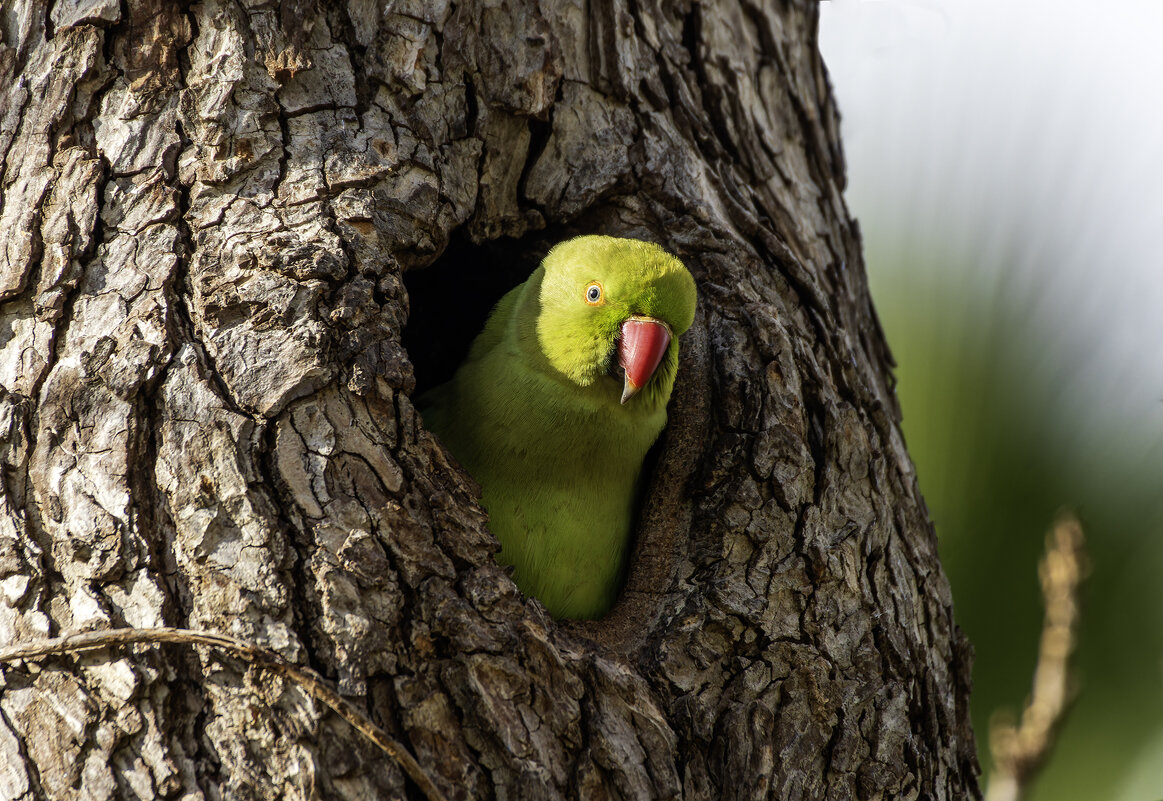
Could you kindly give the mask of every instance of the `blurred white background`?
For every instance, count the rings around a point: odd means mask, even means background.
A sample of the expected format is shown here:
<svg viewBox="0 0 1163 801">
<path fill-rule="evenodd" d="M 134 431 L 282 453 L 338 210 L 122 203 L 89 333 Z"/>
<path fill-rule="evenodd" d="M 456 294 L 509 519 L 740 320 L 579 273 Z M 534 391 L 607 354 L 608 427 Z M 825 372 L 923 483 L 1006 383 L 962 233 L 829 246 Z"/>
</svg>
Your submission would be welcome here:
<svg viewBox="0 0 1163 801">
<path fill-rule="evenodd" d="M 1088 3 L 1071 0 L 834 0 L 821 5 L 820 43 L 840 108 L 849 179 L 847 202 L 862 226 L 874 298 L 897 359 L 906 436 L 931 508 L 954 590 L 955 612 L 976 646 L 974 714 L 980 746 L 984 746 L 990 712 L 1000 706 L 1019 707 L 1028 691 L 1040 621 L 1035 562 L 1055 510 L 1064 506 L 1078 511 L 1087 529 L 1094 567 L 1086 598 L 1079 700 L 1035 799 L 1163 799 L 1163 103 L 1163 1 Z"/>
</svg>

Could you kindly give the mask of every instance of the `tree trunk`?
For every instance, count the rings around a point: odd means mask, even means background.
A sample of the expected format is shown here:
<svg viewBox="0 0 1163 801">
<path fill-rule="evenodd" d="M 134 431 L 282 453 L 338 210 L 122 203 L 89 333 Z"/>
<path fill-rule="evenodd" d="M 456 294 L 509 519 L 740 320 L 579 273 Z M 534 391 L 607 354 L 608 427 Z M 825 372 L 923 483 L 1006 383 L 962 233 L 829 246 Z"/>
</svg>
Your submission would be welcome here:
<svg viewBox="0 0 1163 801">
<path fill-rule="evenodd" d="M 184 9 L 165 0 L 13 0 L 0 9 L 0 189 L 0 645 L 101 628 L 175 626 L 233 634 L 319 671 L 409 750 L 449 798 L 964 799 L 978 794 L 968 710 L 969 647 L 956 627 L 931 528 L 900 433 L 888 353 L 869 299 L 857 228 L 845 210 L 837 116 L 816 44 L 816 2 L 604 0 L 578 4 L 528 0 L 327 4 L 205 2 Z M 479 316 L 554 241 L 584 231 L 659 241 L 689 265 L 701 291 L 696 325 L 682 341 L 682 370 L 644 508 L 629 587 L 607 621 L 555 623 L 498 568 L 475 486 L 427 431 L 413 407 L 414 363 L 450 370 L 440 320 L 456 331 L 462 306 Z M 286 679 L 215 650 L 167 644 L 9 665 L 0 684 L 0 798 L 383 799 L 417 794 L 396 763 Z M 411 293 L 417 334 L 403 346 Z"/>
</svg>

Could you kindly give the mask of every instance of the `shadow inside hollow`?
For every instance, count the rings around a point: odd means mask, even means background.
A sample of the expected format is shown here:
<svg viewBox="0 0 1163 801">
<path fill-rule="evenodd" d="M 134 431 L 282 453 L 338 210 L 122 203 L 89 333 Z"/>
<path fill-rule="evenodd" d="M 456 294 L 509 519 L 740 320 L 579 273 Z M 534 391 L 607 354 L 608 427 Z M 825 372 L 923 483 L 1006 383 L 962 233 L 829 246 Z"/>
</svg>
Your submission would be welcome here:
<svg viewBox="0 0 1163 801">
<path fill-rule="evenodd" d="M 560 232 L 541 231 L 520 239 L 503 238 L 476 244 L 460 231 L 454 234 L 443 254 L 427 267 L 406 272 L 403 277 L 410 304 L 409 320 L 403 334 L 403 343 L 413 364 L 416 378 L 415 397 L 450 379 L 467 354 L 470 347 L 495 305 L 509 290 L 527 279 L 553 244 L 563 238 Z"/>
</svg>

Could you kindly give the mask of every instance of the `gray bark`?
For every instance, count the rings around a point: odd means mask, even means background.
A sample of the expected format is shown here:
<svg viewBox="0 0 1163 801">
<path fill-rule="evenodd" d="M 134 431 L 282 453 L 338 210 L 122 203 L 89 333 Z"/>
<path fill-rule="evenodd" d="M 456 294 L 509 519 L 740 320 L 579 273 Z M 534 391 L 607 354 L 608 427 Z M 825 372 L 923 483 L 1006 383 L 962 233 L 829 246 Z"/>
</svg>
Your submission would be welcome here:
<svg viewBox="0 0 1163 801">
<path fill-rule="evenodd" d="M 350 2 L 347 7 L 210 0 L 185 8 L 160 0 L 6 0 L 0 8 L 0 481 L 0 645 L 79 630 L 170 625 L 231 633 L 319 670 L 406 745 L 450 798 L 963 799 L 978 794 L 968 710 L 969 647 L 953 622 L 949 592 L 899 425 L 888 352 L 871 306 L 856 226 L 845 209 L 836 111 L 815 41 L 815 2 L 607 0 L 588 2 Z M 556 624 L 499 569 L 475 487 L 423 426 L 412 405 L 413 367 L 400 337 L 410 309 L 403 273 L 432 266 L 452 238 L 541 248 L 553 237 L 588 231 L 655 239 L 680 256 L 697 276 L 701 302 L 647 501 L 628 591 L 607 622 Z M 416 793 L 396 764 L 288 682 L 213 650 L 143 647 L 6 667 L 0 687 L 0 798 L 377 799 Z"/>
</svg>

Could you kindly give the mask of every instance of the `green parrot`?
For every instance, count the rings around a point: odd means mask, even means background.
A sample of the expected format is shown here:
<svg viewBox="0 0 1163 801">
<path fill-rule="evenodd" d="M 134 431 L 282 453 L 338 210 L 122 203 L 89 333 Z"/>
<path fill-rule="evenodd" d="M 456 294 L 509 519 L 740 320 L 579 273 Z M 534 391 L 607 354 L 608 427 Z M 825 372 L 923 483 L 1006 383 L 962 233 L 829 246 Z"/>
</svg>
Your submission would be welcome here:
<svg viewBox="0 0 1163 801">
<path fill-rule="evenodd" d="M 637 240 L 591 235 L 572 239 L 554 246 L 528 280 L 502 297 L 452 379 L 427 393 L 418 403 L 424 420 L 480 485 L 491 528 L 502 544 L 499 561 L 513 566 L 513 579 L 524 592 L 539 599 L 555 618 L 593 619 L 604 616 L 618 596 L 630 538 L 643 458 L 666 424 L 666 407 L 678 371 L 678 337 L 692 325 L 696 302 L 695 280 L 681 262 L 657 245 Z"/>
</svg>

